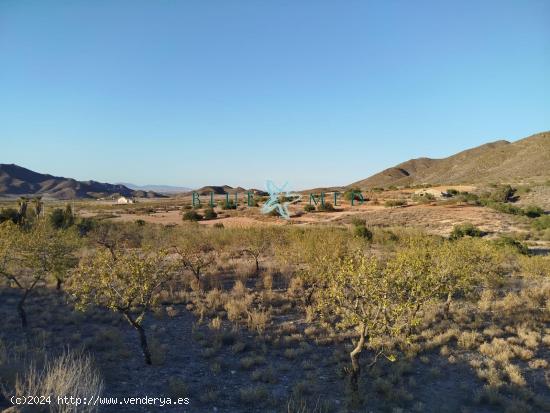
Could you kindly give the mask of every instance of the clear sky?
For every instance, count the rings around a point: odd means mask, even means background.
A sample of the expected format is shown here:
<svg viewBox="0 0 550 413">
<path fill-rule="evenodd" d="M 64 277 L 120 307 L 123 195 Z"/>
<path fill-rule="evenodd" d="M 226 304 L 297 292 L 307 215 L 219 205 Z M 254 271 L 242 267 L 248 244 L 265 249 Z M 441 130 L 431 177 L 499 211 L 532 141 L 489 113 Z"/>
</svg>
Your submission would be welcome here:
<svg viewBox="0 0 550 413">
<path fill-rule="evenodd" d="M 515 140 L 550 128 L 550 1 L 500 0 L 423 1 L 221 0 L 133 0 L 55 1 L 0 0 L 0 163 L 15 163 L 41 172 L 83 179 L 142 184 L 167 184 L 197 187 L 210 183 L 262 187 L 267 178 L 296 189 L 318 186 L 349 184 L 402 161 L 419 156 L 442 157 L 495 139 Z"/>
</svg>

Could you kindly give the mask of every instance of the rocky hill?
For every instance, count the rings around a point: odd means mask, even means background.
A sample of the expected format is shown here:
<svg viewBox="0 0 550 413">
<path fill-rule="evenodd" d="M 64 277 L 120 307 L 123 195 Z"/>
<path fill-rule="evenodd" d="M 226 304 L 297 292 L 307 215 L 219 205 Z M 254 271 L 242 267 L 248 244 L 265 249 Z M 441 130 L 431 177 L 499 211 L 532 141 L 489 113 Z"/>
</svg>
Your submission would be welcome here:
<svg viewBox="0 0 550 413">
<path fill-rule="evenodd" d="M 163 195 L 150 191 L 135 191 L 123 185 L 117 184 L 102 183 L 95 181 L 80 181 L 70 178 L 60 177 L 39 173 L 14 164 L 0 164 L 0 195 L 9 196 L 38 195 L 58 199 L 93 198 L 111 197 L 121 195 L 131 197 L 158 197 Z"/>
<path fill-rule="evenodd" d="M 543 182 L 550 179 L 550 132 L 544 132 L 513 142 L 501 140 L 485 144 L 442 159 L 421 158 L 413 159 L 387 169 L 368 178 L 352 183 L 347 187 L 354 187 L 365 188 L 423 184 L 442 184 L 506 182 Z"/>
</svg>

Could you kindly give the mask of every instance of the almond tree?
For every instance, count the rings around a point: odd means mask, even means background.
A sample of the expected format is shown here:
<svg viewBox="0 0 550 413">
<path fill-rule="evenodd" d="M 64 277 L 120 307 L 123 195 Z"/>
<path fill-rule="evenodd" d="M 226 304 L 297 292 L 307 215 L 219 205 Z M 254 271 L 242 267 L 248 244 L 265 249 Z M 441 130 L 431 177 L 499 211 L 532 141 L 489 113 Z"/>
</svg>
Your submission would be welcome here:
<svg viewBox="0 0 550 413">
<path fill-rule="evenodd" d="M 251 228 L 244 231 L 244 239 L 241 241 L 244 248 L 241 249 L 241 252 L 250 256 L 254 260 L 255 266 L 255 273 L 257 276 L 260 272 L 260 268 L 259 261 L 262 255 L 266 253 L 271 246 L 271 240 L 270 233 L 264 229 Z"/>
<path fill-rule="evenodd" d="M 18 302 L 17 307 L 23 329 L 27 327 L 27 316 L 24 305 L 28 297 L 38 284 L 45 281 L 48 275 L 54 277 L 58 280 L 58 285 L 74 262 L 73 252 L 76 248 L 76 242 L 66 233 L 55 231 L 44 221 L 38 221 L 29 229 L 20 228 L 10 223 L 0 224 L 0 273 L 13 285 L 23 292 Z"/>
<path fill-rule="evenodd" d="M 217 257 L 216 250 L 213 243 L 207 235 L 202 233 L 195 234 L 193 233 L 187 233 L 174 241 L 173 249 L 175 252 L 181 268 L 190 271 L 200 292 L 203 290 L 202 283 L 202 278 L 205 272 L 215 261 Z"/>
<path fill-rule="evenodd" d="M 419 323 L 418 309 L 431 299 L 432 295 L 424 278 L 417 278 L 414 271 L 396 271 L 390 266 L 386 267 L 375 258 L 366 256 L 358 251 L 328 263 L 325 261 L 323 265 L 312 270 L 317 272 L 314 276 L 324 279 L 323 288 L 318 290 L 316 296 L 317 309 L 321 312 L 325 321 L 337 328 L 345 331 L 354 330 L 358 336 L 350 353 L 351 364 L 350 381 L 352 389 L 357 391 L 360 372 L 359 356 L 366 346 L 376 349 L 371 365 L 375 363 L 381 355 L 393 360 L 394 356 L 389 353 L 390 349 L 386 343 L 390 343 L 397 338 L 403 338 L 411 329 L 407 327 Z"/>
<path fill-rule="evenodd" d="M 151 356 L 143 323 L 146 313 L 155 306 L 159 293 L 172 276 L 172 266 L 164 251 L 156 252 L 146 252 L 139 250 L 121 250 L 114 256 L 109 250 L 101 249 L 94 255 L 82 260 L 70 279 L 68 285 L 68 290 L 76 300 L 77 308 L 82 310 L 91 305 L 95 305 L 110 309 L 121 314 L 138 333 L 141 347 L 146 364 L 152 364 Z"/>
<path fill-rule="evenodd" d="M 453 241 L 444 241 L 434 253 L 432 268 L 434 283 L 434 291 L 446 299 L 443 309 L 443 317 L 448 317 L 453 298 L 458 294 L 467 298 L 473 296 L 482 286 L 494 284 L 502 276 L 502 267 L 497 249 L 485 240 L 469 238 L 464 238 Z"/>
</svg>

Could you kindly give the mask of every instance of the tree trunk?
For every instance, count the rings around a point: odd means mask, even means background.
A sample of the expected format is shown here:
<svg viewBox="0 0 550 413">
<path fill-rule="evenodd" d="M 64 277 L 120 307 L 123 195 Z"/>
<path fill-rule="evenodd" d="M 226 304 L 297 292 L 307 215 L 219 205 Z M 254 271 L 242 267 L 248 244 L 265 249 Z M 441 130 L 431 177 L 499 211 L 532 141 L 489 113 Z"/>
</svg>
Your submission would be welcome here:
<svg viewBox="0 0 550 413">
<path fill-rule="evenodd" d="M 57 278 L 56 281 L 56 290 L 59 291 L 60 291 L 63 283 L 63 280 L 59 278 Z"/>
<path fill-rule="evenodd" d="M 447 298 L 443 308 L 443 313 L 444 319 L 448 319 L 450 311 L 450 307 L 452 299 L 452 294 L 450 291 L 447 296 Z"/>
<path fill-rule="evenodd" d="M 141 348 L 144 356 L 145 362 L 148 365 L 152 365 L 151 354 L 148 345 L 147 339 L 144 328 L 132 318 L 130 314 L 124 312 L 124 315 L 130 324 L 135 328 L 139 335 Z"/>
<path fill-rule="evenodd" d="M 366 332 L 366 328 L 365 324 L 360 324 L 360 337 L 357 343 L 355 348 L 350 352 L 351 364 L 352 366 L 350 374 L 350 384 L 353 391 L 356 392 L 358 391 L 358 384 L 360 373 L 360 369 L 359 356 L 364 346 L 365 342 Z"/>
<path fill-rule="evenodd" d="M 26 290 L 21 298 L 18 303 L 17 308 L 21 321 L 22 328 L 26 329 L 28 324 L 27 323 L 27 319 L 26 312 L 24 308 L 24 305 L 27 297 L 29 293 L 29 290 Z"/>
</svg>

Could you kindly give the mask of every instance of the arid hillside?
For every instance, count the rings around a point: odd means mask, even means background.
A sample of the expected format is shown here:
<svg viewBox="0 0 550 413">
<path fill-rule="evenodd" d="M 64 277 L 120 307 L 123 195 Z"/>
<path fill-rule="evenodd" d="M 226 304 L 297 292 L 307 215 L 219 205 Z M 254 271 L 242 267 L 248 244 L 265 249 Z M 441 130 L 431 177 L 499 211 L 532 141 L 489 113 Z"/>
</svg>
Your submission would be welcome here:
<svg viewBox="0 0 550 413">
<path fill-rule="evenodd" d="M 119 195 L 137 197 L 157 197 L 161 195 L 150 191 L 135 191 L 123 185 L 117 184 L 102 183 L 95 181 L 80 181 L 70 178 L 60 177 L 39 173 L 33 171 L 14 164 L 0 164 L 0 195 L 38 195 L 58 199 L 93 198 L 97 198 L 115 195 Z"/>
<path fill-rule="evenodd" d="M 420 158 L 410 160 L 376 174 L 366 179 L 353 183 L 349 187 L 385 187 L 393 185 L 443 184 L 505 182 L 524 182 L 529 181 L 542 182 L 550 178 L 550 132 L 543 132 L 512 143 L 504 140 L 500 140 L 467 150 L 443 159 Z"/>
</svg>

